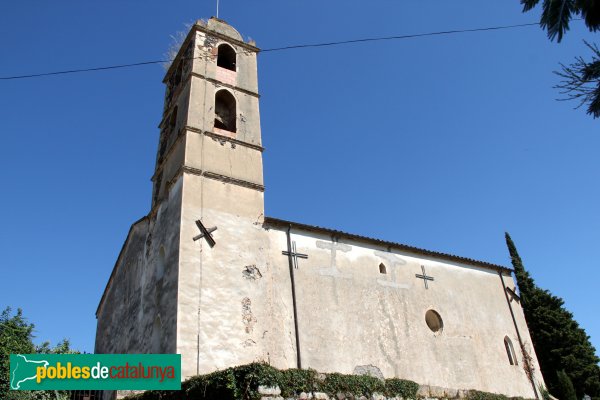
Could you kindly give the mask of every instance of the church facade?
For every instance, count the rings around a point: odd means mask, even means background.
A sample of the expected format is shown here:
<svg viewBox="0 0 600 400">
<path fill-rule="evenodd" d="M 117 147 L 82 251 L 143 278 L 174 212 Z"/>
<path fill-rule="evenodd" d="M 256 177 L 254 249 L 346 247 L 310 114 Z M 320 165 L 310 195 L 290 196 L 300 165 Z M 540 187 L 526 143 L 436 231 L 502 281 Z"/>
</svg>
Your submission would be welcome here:
<svg viewBox="0 0 600 400">
<path fill-rule="evenodd" d="M 538 397 L 537 388 L 543 380 L 510 270 L 502 266 L 329 229 L 265 217 L 257 65 L 258 48 L 223 21 L 213 18 L 192 28 L 165 77 L 166 95 L 154 175 L 151 212 L 132 225 L 97 308 L 96 353 L 181 353 L 184 378 L 254 361 L 265 361 L 278 368 L 312 368 L 321 372 L 370 373 L 413 380 L 419 383 L 457 389 L 473 389 L 529 398 Z"/>
</svg>

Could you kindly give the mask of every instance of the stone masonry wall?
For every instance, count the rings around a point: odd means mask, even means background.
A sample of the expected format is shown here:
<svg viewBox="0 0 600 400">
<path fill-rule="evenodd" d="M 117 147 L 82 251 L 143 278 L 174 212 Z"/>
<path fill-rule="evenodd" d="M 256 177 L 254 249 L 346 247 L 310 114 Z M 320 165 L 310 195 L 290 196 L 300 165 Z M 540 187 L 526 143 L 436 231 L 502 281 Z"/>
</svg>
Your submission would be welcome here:
<svg viewBox="0 0 600 400">
<path fill-rule="evenodd" d="M 370 398 L 363 396 L 356 398 L 353 394 L 347 393 L 338 393 L 337 396 L 331 397 L 325 393 L 318 392 L 310 393 L 301 392 L 299 396 L 284 399 L 281 395 L 281 391 L 279 387 L 271 387 L 259 386 L 258 392 L 262 395 L 261 400 L 350 400 L 408 400 L 401 397 L 388 397 L 374 393 Z M 417 394 L 418 398 L 430 400 L 451 399 L 463 399 L 467 397 L 470 392 L 469 390 L 455 389 L 445 388 L 436 386 L 420 385 Z"/>
</svg>

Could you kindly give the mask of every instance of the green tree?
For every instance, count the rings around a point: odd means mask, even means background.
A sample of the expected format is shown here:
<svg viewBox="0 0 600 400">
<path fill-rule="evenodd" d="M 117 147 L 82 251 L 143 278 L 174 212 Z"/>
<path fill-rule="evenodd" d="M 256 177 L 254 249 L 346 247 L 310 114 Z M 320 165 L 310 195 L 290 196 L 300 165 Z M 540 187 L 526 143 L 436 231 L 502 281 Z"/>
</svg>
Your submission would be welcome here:
<svg viewBox="0 0 600 400">
<path fill-rule="evenodd" d="M 10 370 L 9 361 L 10 354 L 29 354 L 36 353 L 55 354 L 78 353 L 70 348 L 69 340 L 64 339 L 52 348 L 49 342 L 45 342 L 39 346 L 34 346 L 33 339 L 34 324 L 30 323 L 23 317 L 22 310 L 18 309 L 16 314 L 12 315 L 11 308 L 7 307 L 0 316 L 0 399 L 5 400 L 61 400 L 70 398 L 68 392 L 64 391 L 9 391 L 9 374 Z"/>
<path fill-rule="evenodd" d="M 522 305 L 533 343 L 544 379 L 550 392 L 560 398 L 561 390 L 561 384 L 558 378 L 557 371 L 564 371 L 573 384 L 578 398 L 582 398 L 584 394 L 588 394 L 594 399 L 600 399 L 600 374 L 599 359 L 585 332 L 573 318 L 572 313 L 565 309 L 563 300 L 547 291 L 538 287 L 524 266 L 510 235 L 507 232 L 505 236 L 522 301 Z"/>
<path fill-rule="evenodd" d="M 587 61 L 580 57 L 576 58 L 575 62 L 569 65 L 561 65 L 561 71 L 556 72 L 563 80 L 556 86 L 568 100 L 579 100 L 578 108 L 587 104 L 587 113 L 596 118 L 600 117 L 600 53 L 595 44 L 585 43 L 592 52 L 592 61 Z M 553 41 L 561 42 L 564 35 L 569 29 L 571 21 L 576 17 L 582 17 L 589 30 L 593 32 L 600 30 L 600 1 L 596 0 L 544 0 L 542 4 L 542 13 L 540 19 L 540 26 L 547 31 L 548 38 Z M 523 12 L 527 12 L 533 9 L 541 0 L 519 0 L 523 6 Z"/>
<path fill-rule="evenodd" d="M 27 322 L 22 314 L 22 310 L 18 309 L 16 315 L 11 316 L 11 308 L 7 307 L 0 316 L 0 398 L 5 399 L 9 392 L 9 357 L 11 353 L 21 353 L 26 354 L 35 352 L 35 347 L 32 341 L 34 325 Z"/>
<path fill-rule="evenodd" d="M 564 370 L 562 370 L 557 372 L 557 381 L 559 385 L 559 396 L 560 400 L 578 400 L 573 384 L 571 380 Z"/>
</svg>

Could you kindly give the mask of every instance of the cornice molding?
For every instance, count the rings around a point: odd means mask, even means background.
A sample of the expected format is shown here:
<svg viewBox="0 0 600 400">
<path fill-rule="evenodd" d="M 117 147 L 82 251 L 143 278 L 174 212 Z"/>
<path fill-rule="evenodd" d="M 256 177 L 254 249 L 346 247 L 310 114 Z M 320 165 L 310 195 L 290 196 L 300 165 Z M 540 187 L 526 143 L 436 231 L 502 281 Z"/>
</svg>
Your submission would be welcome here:
<svg viewBox="0 0 600 400">
<path fill-rule="evenodd" d="M 205 171 L 195 168 L 187 166 L 183 166 L 180 170 L 184 173 L 188 173 L 193 175 L 205 177 L 216 180 L 226 183 L 229 183 L 263 192 L 265 189 L 264 185 L 262 185 L 243 180 L 238 179 L 219 174 L 209 171 Z M 177 176 L 179 172 L 174 175 Z"/>
<path fill-rule="evenodd" d="M 243 141 L 213 132 L 200 129 L 188 125 L 183 128 L 188 131 L 200 134 L 202 134 L 215 139 L 229 142 L 238 145 L 256 150 L 262 152 L 264 151 L 264 147 L 254 144 Z"/>
<path fill-rule="evenodd" d="M 199 31 L 211 36 L 216 37 L 235 45 L 242 47 L 248 51 L 256 53 L 260 52 L 259 48 L 248 43 L 239 40 L 218 32 L 211 30 L 207 27 L 197 24 L 195 24 L 192 29 L 194 32 Z"/>
</svg>

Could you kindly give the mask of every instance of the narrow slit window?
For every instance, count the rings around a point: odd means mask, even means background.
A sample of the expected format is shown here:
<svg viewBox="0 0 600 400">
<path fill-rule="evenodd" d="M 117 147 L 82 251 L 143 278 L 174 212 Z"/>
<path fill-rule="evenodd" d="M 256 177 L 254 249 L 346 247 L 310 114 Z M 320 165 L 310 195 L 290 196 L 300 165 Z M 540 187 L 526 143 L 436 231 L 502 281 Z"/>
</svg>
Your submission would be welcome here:
<svg viewBox="0 0 600 400">
<path fill-rule="evenodd" d="M 157 354 L 162 353 L 162 333 L 163 327 L 160 315 L 159 313 L 155 318 L 152 329 L 151 339 L 151 343 L 152 353 Z"/>
<path fill-rule="evenodd" d="M 236 55 L 235 51 L 232 47 L 227 44 L 221 44 L 218 48 L 217 62 L 217 66 L 233 71 L 236 71 Z"/>
<path fill-rule="evenodd" d="M 171 114 L 170 118 L 169 119 L 169 126 L 168 124 L 169 133 L 173 131 L 175 128 L 177 124 L 177 117 L 178 107 L 176 106 Z"/>
<path fill-rule="evenodd" d="M 174 74 L 174 87 L 177 87 L 180 83 L 182 79 L 183 69 L 183 63 L 181 60 L 178 64 Z"/>
<path fill-rule="evenodd" d="M 165 257 L 165 250 L 163 246 L 161 246 L 159 252 L 156 262 L 156 266 L 155 277 L 157 282 L 161 280 L 163 278 L 165 271 L 166 260 Z"/>
<path fill-rule="evenodd" d="M 510 340 L 507 335 L 504 339 L 504 343 L 510 365 L 518 365 L 517 359 L 514 350 L 511 340 Z"/>
</svg>

